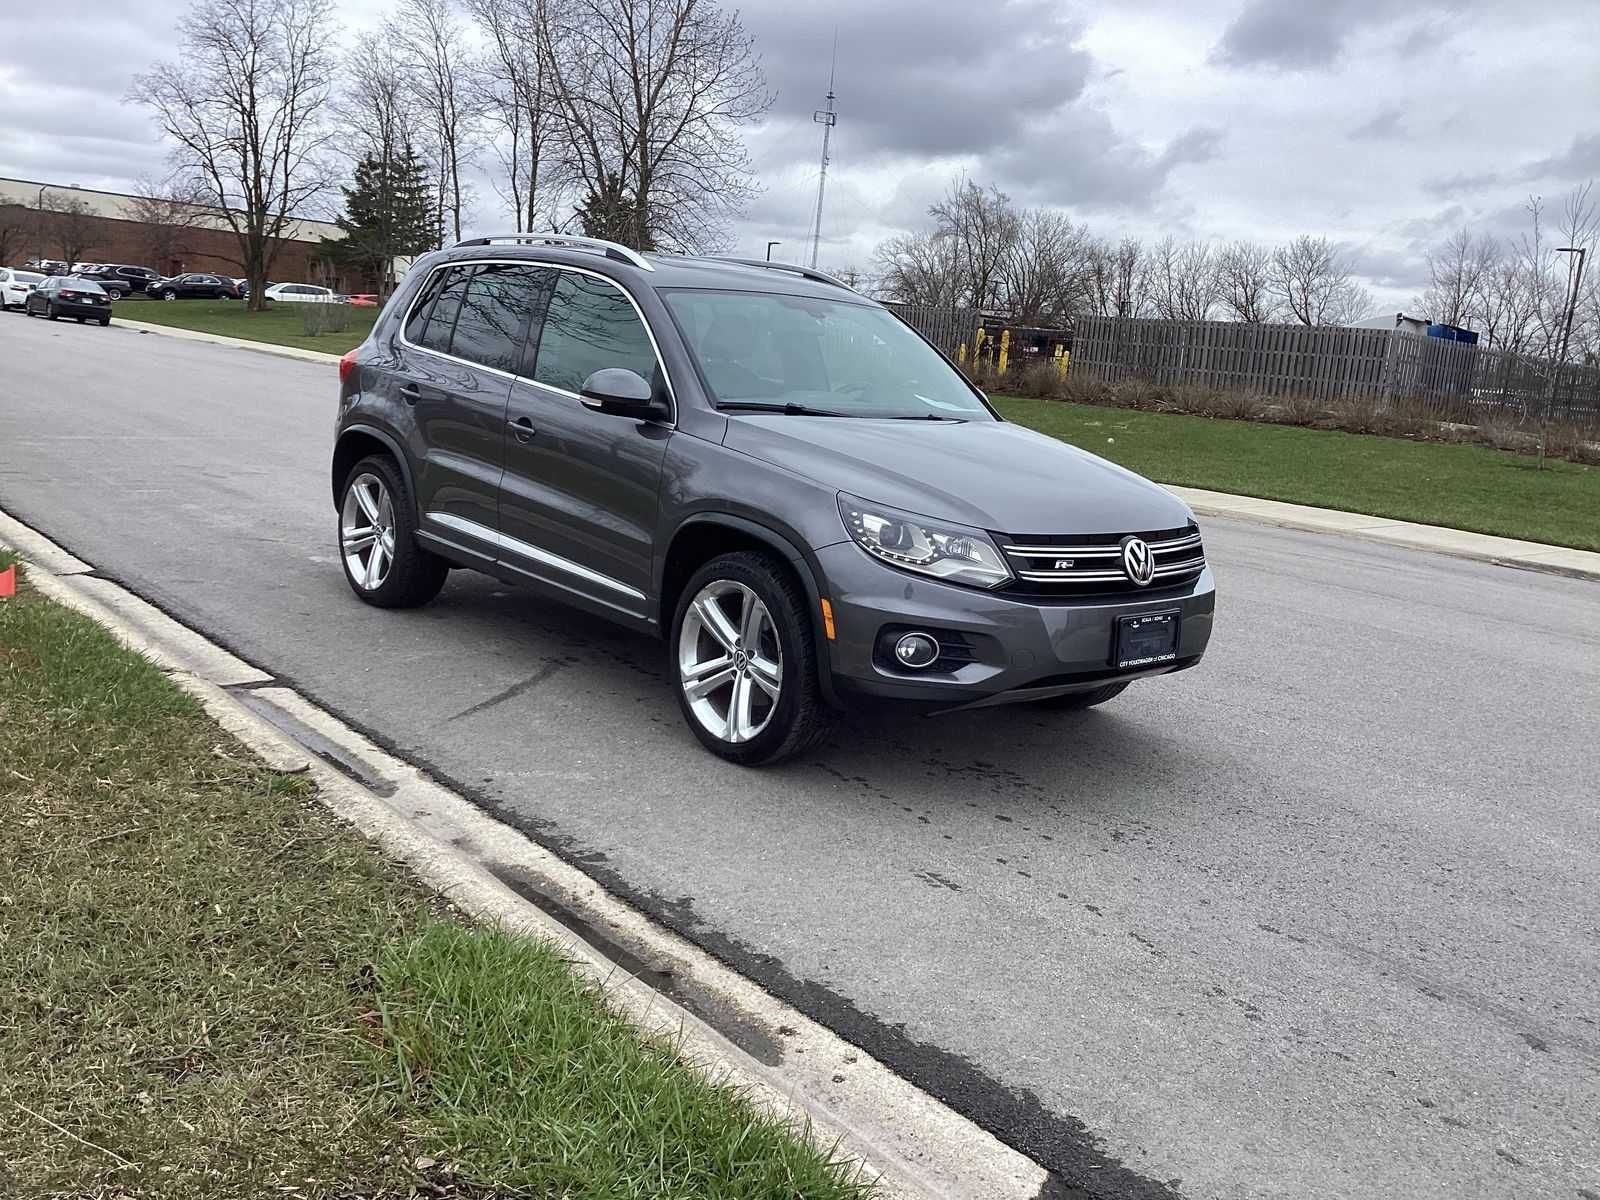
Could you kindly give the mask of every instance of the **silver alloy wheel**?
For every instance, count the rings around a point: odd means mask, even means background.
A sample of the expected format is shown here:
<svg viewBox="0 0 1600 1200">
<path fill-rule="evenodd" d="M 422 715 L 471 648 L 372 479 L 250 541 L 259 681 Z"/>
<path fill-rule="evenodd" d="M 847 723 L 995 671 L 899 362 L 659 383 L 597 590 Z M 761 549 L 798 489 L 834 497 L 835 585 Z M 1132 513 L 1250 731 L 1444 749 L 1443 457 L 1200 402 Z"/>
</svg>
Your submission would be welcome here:
<svg viewBox="0 0 1600 1200">
<path fill-rule="evenodd" d="M 364 472 L 355 479 L 347 489 L 341 511 L 340 527 L 342 555 L 350 577 L 365 591 L 373 591 L 382 586 L 387 578 L 394 559 L 395 545 L 394 508 L 385 483 L 375 474 Z"/>
<path fill-rule="evenodd" d="M 782 689 L 783 661 L 776 626 L 767 607 L 750 587 L 733 580 L 713 580 L 698 592 L 685 614 L 678 645 L 679 680 L 694 716 L 711 735 L 730 743 L 746 743 L 761 733 L 771 721 Z"/>
</svg>

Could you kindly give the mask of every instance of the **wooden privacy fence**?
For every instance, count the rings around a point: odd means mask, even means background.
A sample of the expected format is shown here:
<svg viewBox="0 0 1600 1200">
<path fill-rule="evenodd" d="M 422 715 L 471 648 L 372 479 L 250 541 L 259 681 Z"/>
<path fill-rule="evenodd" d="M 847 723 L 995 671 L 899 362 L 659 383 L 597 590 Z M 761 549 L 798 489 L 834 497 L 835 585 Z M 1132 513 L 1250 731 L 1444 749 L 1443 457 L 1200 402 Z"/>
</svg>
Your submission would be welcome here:
<svg viewBox="0 0 1600 1200">
<path fill-rule="evenodd" d="M 1199 321 L 1175 321 L 1086 316 L 1077 320 L 1070 369 L 1112 383 L 1131 378 L 1157 385 L 1202 387 L 1324 400 L 1356 396 L 1415 401 L 1446 418 L 1471 420 L 1487 412 L 1540 416 L 1548 404 L 1550 415 L 1588 421 L 1600 420 L 1600 368 L 1567 364 L 1556 381 L 1551 362 L 1398 330 Z"/>
<path fill-rule="evenodd" d="M 981 320 L 979 310 L 968 308 L 954 308 L 943 306 L 888 303 L 887 307 L 950 357 L 955 357 L 960 345 L 972 346 Z"/>
</svg>

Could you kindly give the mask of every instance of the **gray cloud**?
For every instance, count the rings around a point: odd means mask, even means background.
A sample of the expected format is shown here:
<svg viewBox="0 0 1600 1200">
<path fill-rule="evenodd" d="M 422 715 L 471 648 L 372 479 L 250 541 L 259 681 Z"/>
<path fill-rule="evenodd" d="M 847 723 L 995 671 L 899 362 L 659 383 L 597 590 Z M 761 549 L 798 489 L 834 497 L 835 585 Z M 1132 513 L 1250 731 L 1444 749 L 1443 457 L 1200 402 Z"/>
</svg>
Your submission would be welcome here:
<svg viewBox="0 0 1600 1200">
<path fill-rule="evenodd" d="M 1576 136 L 1565 150 L 1531 160 L 1513 169 L 1458 173 L 1426 181 L 1423 186 L 1432 195 L 1453 196 L 1477 193 L 1505 184 L 1530 184 L 1544 182 L 1581 182 L 1600 177 L 1600 132 Z"/>
<path fill-rule="evenodd" d="M 1405 10 L 1376 0 L 1251 0 L 1224 31 L 1212 52 L 1213 60 L 1226 66 L 1245 67 L 1261 66 L 1288 69 L 1325 67 L 1339 58 L 1348 39 L 1363 26 L 1397 20 Z"/>
<path fill-rule="evenodd" d="M 1402 122 L 1404 111 L 1400 106 L 1392 106 L 1380 110 L 1366 121 L 1350 130 L 1347 136 L 1353 140 L 1383 140 L 1392 139 L 1403 135 L 1405 131 Z"/>
</svg>

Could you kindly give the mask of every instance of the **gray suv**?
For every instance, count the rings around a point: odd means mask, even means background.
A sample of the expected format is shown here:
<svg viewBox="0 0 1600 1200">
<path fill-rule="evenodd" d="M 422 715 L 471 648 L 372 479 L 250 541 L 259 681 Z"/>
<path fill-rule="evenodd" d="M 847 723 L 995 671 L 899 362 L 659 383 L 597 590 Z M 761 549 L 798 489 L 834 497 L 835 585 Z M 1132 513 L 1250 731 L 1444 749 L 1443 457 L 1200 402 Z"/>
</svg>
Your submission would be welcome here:
<svg viewBox="0 0 1600 1200">
<path fill-rule="evenodd" d="M 362 345 L 344 356 L 332 479 L 343 565 L 355 595 L 381 608 L 421 605 L 436 596 L 453 566 L 475 569 L 663 638 L 687 725 L 713 753 L 743 764 L 775 763 L 816 743 L 838 711 L 869 697 L 938 711 L 1024 701 L 1077 710 L 1111 699 L 1134 681 L 1198 664 L 1211 632 L 1215 589 L 1192 512 L 1166 490 L 1088 453 L 1005 421 L 946 358 L 885 308 L 820 272 L 760 261 L 650 255 L 588 238 L 520 235 L 471 239 L 418 260 Z"/>
</svg>

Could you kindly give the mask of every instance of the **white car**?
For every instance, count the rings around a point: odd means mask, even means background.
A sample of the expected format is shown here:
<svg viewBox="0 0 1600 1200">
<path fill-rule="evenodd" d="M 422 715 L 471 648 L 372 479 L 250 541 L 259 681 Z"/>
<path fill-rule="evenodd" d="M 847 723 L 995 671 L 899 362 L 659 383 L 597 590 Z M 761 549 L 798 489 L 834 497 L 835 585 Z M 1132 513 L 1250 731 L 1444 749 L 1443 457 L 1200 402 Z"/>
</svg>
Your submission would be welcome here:
<svg viewBox="0 0 1600 1200">
<path fill-rule="evenodd" d="M 0 267 L 0 309 L 20 308 L 24 306 L 28 295 L 46 277 L 42 274 L 28 271 Z"/>
<path fill-rule="evenodd" d="M 268 288 L 263 292 L 267 299 L 277 302 L 337 302 L 338 295 L 330 289 L 313 285 L 290 283 L 281 283 Z"/>
</svg>

